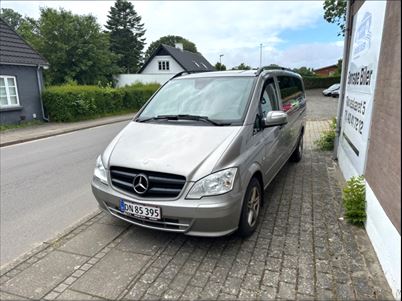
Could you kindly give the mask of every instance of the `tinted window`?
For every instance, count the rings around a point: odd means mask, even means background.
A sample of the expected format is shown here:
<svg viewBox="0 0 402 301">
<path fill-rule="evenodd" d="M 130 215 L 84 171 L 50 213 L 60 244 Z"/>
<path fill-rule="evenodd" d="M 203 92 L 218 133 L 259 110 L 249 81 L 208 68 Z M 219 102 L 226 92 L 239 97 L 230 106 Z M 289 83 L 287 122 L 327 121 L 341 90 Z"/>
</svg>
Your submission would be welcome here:
<svg viewBox="0 0 402 301">
<path fill-rule="evenodd" d="M 280 109 L 278 108 L 279 106 L 278 97 L 273 79 L 269 79 L 265 82 L 264 86 L 260 99 L 260 104 L 258 109 L 258 113 L 256 117 L 254 125 L 255 131 L 256 132 L 257 132 L 263 129 L 262 122 L 262 121 L 266 116 L 268 112 Z"/>
<path fill-rule="evenodd" d="M 295 77 L 287 76 L 278 76 L 280 90 L 282 102 L 282 108 L 285 112 L 291 109 L 299 103 L 299 98 L 304 94 L 302 85 L 301 80 Z"/>
<path fill-rule="evenodd" d="M 278 110 L 278 101 L 275 88 L 275 85 L 272 79 L 269 79 L 265 85 L 261 98 L 260 102 L 261 106 L 262 116 L 264 118 L 268 112 L 272 111 L 273 110 Z"/>
</svg>

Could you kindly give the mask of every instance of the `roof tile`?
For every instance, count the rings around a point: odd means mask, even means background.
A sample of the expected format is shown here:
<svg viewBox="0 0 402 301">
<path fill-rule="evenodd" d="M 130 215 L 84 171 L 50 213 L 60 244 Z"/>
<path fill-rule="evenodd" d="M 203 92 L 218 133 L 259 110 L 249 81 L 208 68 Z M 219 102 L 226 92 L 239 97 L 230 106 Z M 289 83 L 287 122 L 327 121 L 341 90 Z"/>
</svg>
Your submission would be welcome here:
<svg viewBox="0 0 402 301">
<path fill-rule="evenodd" d="M 0 63 L 20 65 L 49 65 L 46 59 L 45 59 L 26 42 L 0 18 Z"/>
</svg>

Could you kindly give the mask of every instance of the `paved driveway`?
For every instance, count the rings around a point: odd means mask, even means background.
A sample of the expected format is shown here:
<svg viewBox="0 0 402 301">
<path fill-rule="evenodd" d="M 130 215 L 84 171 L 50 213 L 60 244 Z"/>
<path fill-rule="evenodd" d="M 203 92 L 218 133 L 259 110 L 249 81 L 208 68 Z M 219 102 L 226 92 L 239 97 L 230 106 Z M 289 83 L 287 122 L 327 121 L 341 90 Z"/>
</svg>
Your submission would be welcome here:
<svg viewBox="0 0 402 301">
<path fill-rule="evenodd" d="M 331 299 L 375 299 L 379 300 L 392 299 L 389 288 L 364 230 L 349 225 L 342 219 L 341 192 L 337 177 L 337 170 L 329 154 L 312 150 L 311 141 L 329 124 L 325 121 L 309 121 L 306 130 L 306 147 L 303 160 L 297 164 L 287 164 L 266 191 L 264 210 L 257 231 L 248 239 L 241 239 L 235 235 L 221 238 L 197 238 L 144 229 L 126 224 L 101 213 L 71 231 L 59 239 L 43 246 L 9 269 L 3 271 L 0 280 L 1 300 L 29 298 L 38 299 L 80 300 L 121 299 L 127 300 L 150 299 L 181 299 L 185 300 L 202 299 L 239 299 L 244 300 L 297 299 L 301 300 L 312 299 L 320 300 Z"/>
</svg>

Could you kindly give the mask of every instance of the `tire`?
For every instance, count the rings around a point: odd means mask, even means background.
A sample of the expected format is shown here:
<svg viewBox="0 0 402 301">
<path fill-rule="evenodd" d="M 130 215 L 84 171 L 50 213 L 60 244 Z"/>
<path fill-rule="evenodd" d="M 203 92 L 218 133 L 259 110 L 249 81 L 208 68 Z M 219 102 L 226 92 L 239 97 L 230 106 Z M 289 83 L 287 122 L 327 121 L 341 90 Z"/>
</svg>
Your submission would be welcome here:
<svg viewBox="0 0 402 301">
<path fill-rule="evenodd" d="M 301 161 L 303 152 L 303 134 L 301 134 L 300 139 L 299 137 L 298 143 L 296 148 L 292 154 L 290 158 L 290 161 L 293 162 L 297 162 Z"/>
<path fill-rule="evenodd" d="M 261 185 L 257 178 L 253 177 L 248 185 L 243 203 L 239 224 L 238 234 L 242 237 L 249 237 L 255 230 L 258 224 L 259 220 L 259 214 L 261 210 L 262 200 L 263 196 L 262 189 Z"/>
</svg>

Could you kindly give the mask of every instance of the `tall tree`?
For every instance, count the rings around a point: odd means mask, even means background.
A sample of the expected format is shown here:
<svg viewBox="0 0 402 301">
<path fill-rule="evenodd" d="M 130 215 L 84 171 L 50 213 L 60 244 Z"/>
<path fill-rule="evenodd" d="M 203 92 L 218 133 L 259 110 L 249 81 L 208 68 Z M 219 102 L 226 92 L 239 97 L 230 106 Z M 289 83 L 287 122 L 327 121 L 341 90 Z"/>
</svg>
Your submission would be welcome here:
<svg viewBox="0 0 402 301">
<path fill-rule="evenodd" d="M 334 23 L 338 25 L 340 29 L 338 36 L 344 36 L 345 23 L 346 19 L 346 0 L 325 0 L 323 4 L 324 12 L 324 19 L 328 22 L 330 23 Z"/>
<path fill-rule="evenodd" d="M 27 26 L 25 35 L 34 48 L 46 58 L 50 64 L 50 68 L 44 73 L 47 84 L 61 84 L 70 81 L 75 81 L 80 84 L 96 84 L 100 82 L 104 83 L 112 81 L 112 76 L 120 71 L 116 64 L 117 56 L 109 50 L 109 42 L 108 35 L 102 32 L 100 26 L 96 21 L 95 17 L 88 15 L 75 15 L 70 12 L 62 9 L 58 10 L 50 8 L 41 8 L 39 20 L 32 23 L 30 32 Z M 31 33 L 31 37 L 27 36 L 27 32 Z"/>
<path fill-rule="evenodd" d="M 144 25 L 141 21 L 141 16 L 138 15 L 134 8 L 134 5 L 126 0 L 117 0 L 110 10 L 109 13 L 106 27 L 108 31 L 110 39 L 110 49 L 115 53 L 119 55 L 118 65 L 123 69 L 123 71 L 128 73 L 137 71 L 142 63 L 143 56 L 142 56 L 145 43 L 145 38 L 143 37 L 145 33 Z"/>
<path fill-rule="evenodd" d="M 217 62 L 214 67 L 216 67 L 214 68 L 218 71 L 224 71 L 226 70 L 226 66 L 223 64 L 219 62 Z"/>
<path fill-rule="evenodd" d="M 145 53 L 145 59 L 149 58 L 156 49 L 162 44 L 163 44 L 174 47 L 176 43 L 180 43 L 183 44 L 183 49 L 192 52 L 197 53 L 197 48 L 195 44 L 187 39 L 184 38 L 180 36 L 168 35 L 169 36 L 164 36 L 155 41 L 152 42 L 149 46 Z"/>
</svg>

